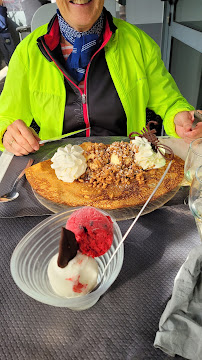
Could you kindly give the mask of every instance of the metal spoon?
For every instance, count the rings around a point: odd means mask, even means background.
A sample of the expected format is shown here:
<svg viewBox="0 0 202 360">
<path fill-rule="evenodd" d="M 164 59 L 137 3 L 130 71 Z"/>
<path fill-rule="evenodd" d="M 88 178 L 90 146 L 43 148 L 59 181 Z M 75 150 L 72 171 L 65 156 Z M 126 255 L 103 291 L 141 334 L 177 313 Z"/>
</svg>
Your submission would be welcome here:
<svg viewBox="0 0 202 360">
<path fill-rule="evenodd" d="M 34 160 L 30 158 L 26 166 L 19 175 L 15 181 L 12 187 L 11 191 L 5 194 L 0 197 L 0 202 L 7 202 L 11 201 L 15 199 L 19 196 L 19 194 L 16 189 L 19 181 L 21 179 L 25 172 L 25 168 L 26 169 L 31 166 Z"/>
<path fill-rule="evenodd" d="M 192 128 L 196 128 L 194 127 L 198 124 L 196 123 L 202 122 L 202 113 L 201 113 L 196 110 L 194 112 L 194 120 L 192 124 Z"/>
</svg>

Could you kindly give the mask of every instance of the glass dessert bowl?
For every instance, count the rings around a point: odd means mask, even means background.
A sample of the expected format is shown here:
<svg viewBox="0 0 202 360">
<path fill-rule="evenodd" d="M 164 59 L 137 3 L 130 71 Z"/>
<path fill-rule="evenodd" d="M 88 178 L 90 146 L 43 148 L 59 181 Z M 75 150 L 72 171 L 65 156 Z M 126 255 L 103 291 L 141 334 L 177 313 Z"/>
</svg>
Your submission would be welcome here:
<svg viewBox="0 0 202 360">
<path fill-rule="evenodd" d="M 88 294 L 70 298 L 61 297 L 55 293 L 50 284 L 47 272 L 48 266 L 51 259 L 58 251 L 61 229 L 66 223 L 68 218 L 75 210 L 65 211 L 56 215 L 51 216 L 39 224 L 23 237 L 13 252 L 10 265 L 12 277 L 19 288 L 25 293 L 36 300 L 49 305 L 60 307 L 66 307 L 73 310 L 84 310 L 93 306 L 112 284 L 116 279 L 122 267 L 124 255 L 124 248 L 123 244 L 121 245 L 108 267 L 98 288 Z M 97 282 L 99 283 L 105 266 L 121 241 L 122 235 L 119 227 L 115 220 L 111 218 L 113 225 L 113 242 L 110 248 L 104 255 L 95 258 L 98 264 L 98 277 Z M 99 210 L 105 215 L 109 216 L 106 212 Z"/>
</svg>

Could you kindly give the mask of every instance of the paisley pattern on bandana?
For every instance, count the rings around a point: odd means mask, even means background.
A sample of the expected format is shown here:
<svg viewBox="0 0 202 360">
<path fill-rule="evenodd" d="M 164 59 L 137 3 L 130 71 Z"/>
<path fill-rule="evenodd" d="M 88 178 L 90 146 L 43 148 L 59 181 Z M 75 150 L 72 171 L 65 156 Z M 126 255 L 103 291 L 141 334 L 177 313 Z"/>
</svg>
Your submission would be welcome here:
<svg viewBox="0 0 202 360">
<path fill-rule="evenodd" d="M 71 54 L 68 58 L 66 62 L 66 66 L 67 70 L 73 78 L 79 82 L 84 79 L 86 68 L 93 54 L 99 47 L 101 43 L 101 37 L 104 25 L 104 13 L 102 12 L 100 16 L 94 25 L 88 31 L 82 32 L 77 31 L 70 26 L 63 18 L 58 9 L 57 14 L 59 22 L 59 25 L 61 33 L 66 40 L 73 45 L 73 50 Z"/>
</svg>

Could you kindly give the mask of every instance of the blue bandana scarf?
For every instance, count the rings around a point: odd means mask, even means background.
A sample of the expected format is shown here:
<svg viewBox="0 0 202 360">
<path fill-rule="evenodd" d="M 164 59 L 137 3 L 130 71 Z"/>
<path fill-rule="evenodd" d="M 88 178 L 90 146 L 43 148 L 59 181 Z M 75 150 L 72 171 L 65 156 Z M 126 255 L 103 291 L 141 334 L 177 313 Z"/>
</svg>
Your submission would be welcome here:
<svg viewBox="0 0 202 360">
<path fill-rule="evenodd" d="M 79 32 L 72 28 L 63 18 L 57 9 L 57 15 L 58 17 L 60 30 L 62 35 L 67 41 L 73 45 L 73 51 L 69 56 L 66 62 L 66 68 L 69 73 L 73 78 L 79 82 L 83 80 L 87 66 L 90 61 L 92 55 L 99 47 L 101 43 L 101 36 L 104 24 L 104 13 L 102 13 L 96 22 L 90 30 L 83 32 Z"/>
</svg>

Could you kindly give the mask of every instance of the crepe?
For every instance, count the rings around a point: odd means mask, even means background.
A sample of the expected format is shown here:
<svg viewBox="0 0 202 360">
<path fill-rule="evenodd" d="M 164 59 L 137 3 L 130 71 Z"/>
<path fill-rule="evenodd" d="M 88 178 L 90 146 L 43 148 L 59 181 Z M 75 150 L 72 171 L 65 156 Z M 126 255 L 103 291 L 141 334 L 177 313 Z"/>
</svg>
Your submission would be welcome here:
<svg viewBox="0 0 202 360">
<path fill-rule="evenodd" d="M 162 176 L 170 160 L 166 160 L 166 165 L 158 169 L 144 170 L 133 161 L 128 149 L 128 143 L 118 142 L 109 145 L 86 142 L 80 145 L 84 150 L 84 155 L 86 158 L 88 167 L 85 173 L 78 179 L 71 183 L 64 182 L 56 177 L 55 172 L 51 167 L 51 160 L 47 160 L 34 165 L 26 170 L 26 176 L 32 188 L 40 195 L 44 198 L 56 203 L 72 206 L 92 206 L 103 209 L 116 209 L 144 204 Z M 184 161 L 175 155 L 171 167 L 164 180 L 152 199 L 153 200 L 157 199 L 170 192 L 181 184 L 184 174 Z M 109 146 L 115 144 L 116 154 L 113 158 L 113 163 L 109 165 Z M 124 147 L 125 156 L 118 150 Z"/>
</svg>

